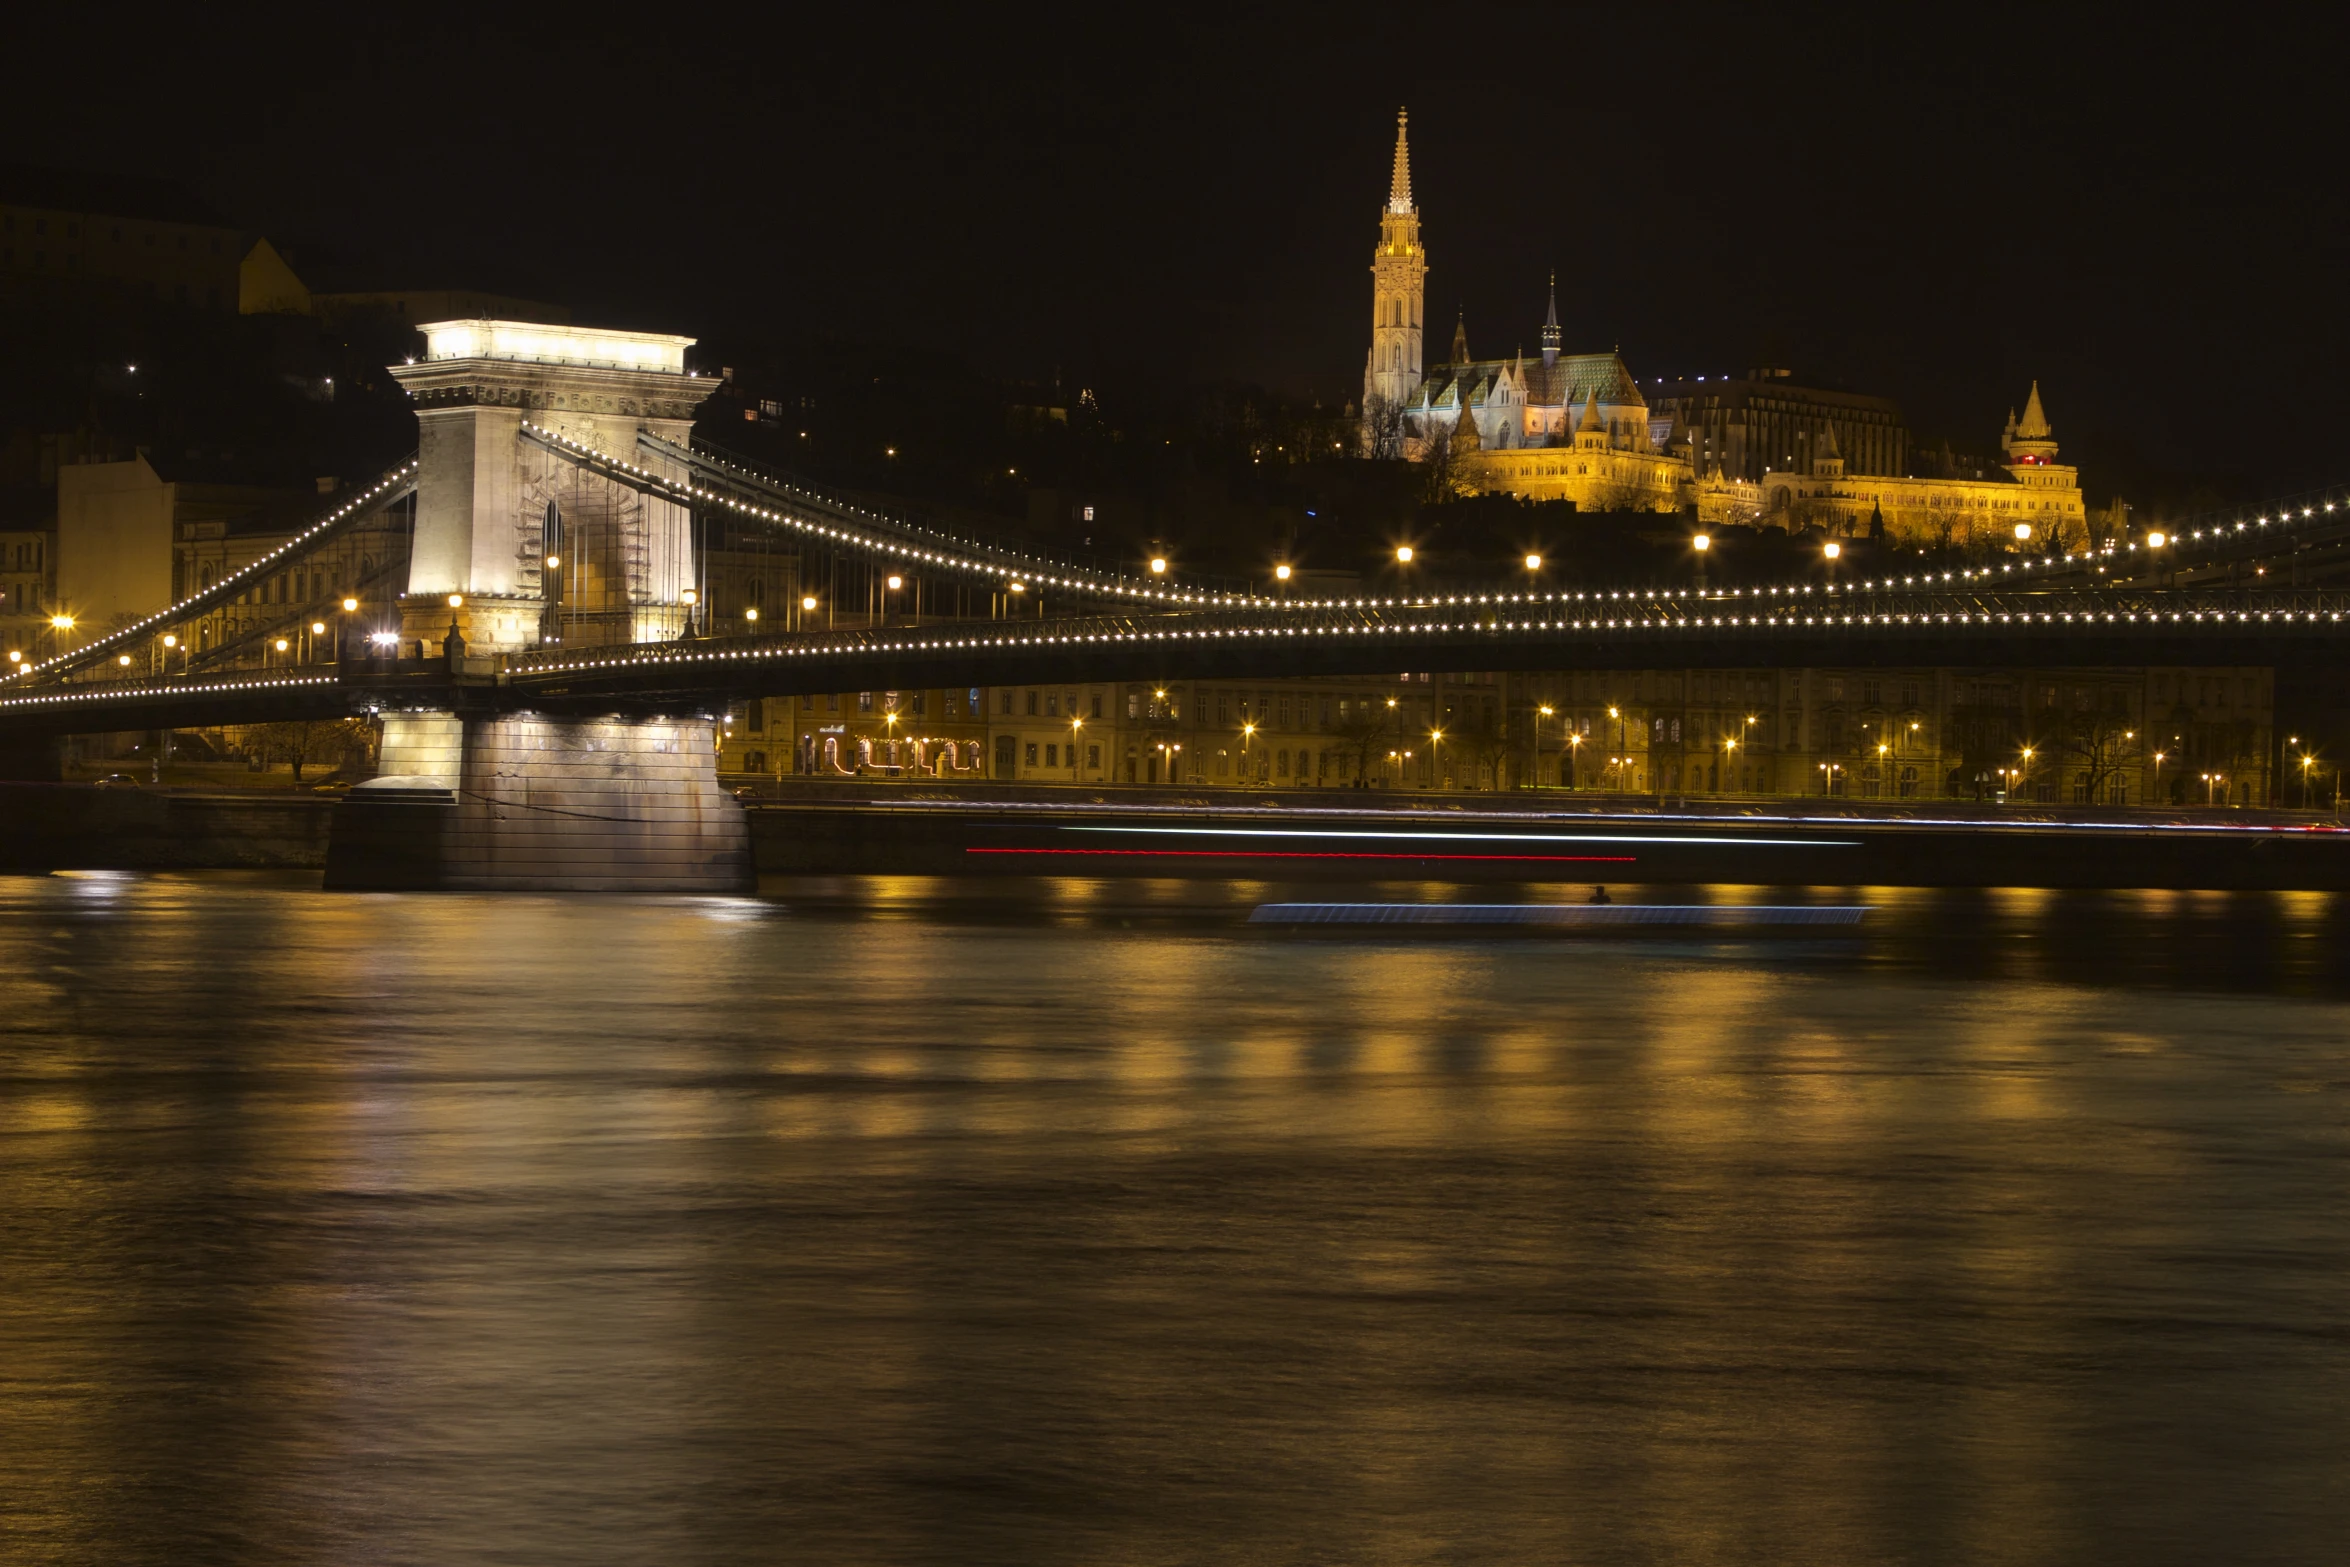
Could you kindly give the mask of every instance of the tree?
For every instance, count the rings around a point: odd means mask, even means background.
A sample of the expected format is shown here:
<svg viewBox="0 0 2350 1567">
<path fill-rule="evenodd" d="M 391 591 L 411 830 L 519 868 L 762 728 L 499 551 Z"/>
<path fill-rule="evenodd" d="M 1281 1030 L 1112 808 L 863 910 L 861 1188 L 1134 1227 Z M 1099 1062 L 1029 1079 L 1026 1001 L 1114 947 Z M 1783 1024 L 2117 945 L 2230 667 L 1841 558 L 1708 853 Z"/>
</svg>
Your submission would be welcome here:
<svg viewBox="0 0 2350 1567">
<path fill-rule="evenodd" d="M 253 726 L 247 733 L 247 747 L 268 761 L 290 763 L 294 781 L 300 783 L 305 765 L 339 763 L 356 752 L 363 754 L 372 739 L 372 729 L 363 719 L 341 719 L 282 721 Z"/>
<path fill-rule="evenodd" d="M 1501 724 L 1490 711 L 1480 707 L 1469 707 L 1459 714 L 1448 737 L 1458 755 L 1474 769 L 1472 777 L 1482 779 L 1486 769 L 1491 768 L 1494 783 L 1498 787 L 1502 781 L 1501 770 L 1508 751 L 1507 741 Z"/>
<path fill-rule="evenodd" d="M 1404 454 L 1405 423 L 1402 406 L 1374 392 L 1366 401 L 1363 419 L 1363 450 L 1366 457 L 1376 460 L 1400 459 Z"/>
<path fill-rule="evenodd" d="M 2122 707 L 2109 705 L 2075 713 L 2061 741 L 2063 753 L 2073 767 L 2087 803 L 2101 803 L 2109 791 L 2110 782 L 2136 761 L 2137 735 Z"/>
<path fill-rule="evenodd" d="M 1335 732 L 1345 752 L 1354 760 L 1354 782 L 1359 786 L 1365 782 L 1375 758 L 1383 757 L 1391 727 L 1389 715 L 1365 702 L 1359 703 L 1338 722 Z"/>
</svg>

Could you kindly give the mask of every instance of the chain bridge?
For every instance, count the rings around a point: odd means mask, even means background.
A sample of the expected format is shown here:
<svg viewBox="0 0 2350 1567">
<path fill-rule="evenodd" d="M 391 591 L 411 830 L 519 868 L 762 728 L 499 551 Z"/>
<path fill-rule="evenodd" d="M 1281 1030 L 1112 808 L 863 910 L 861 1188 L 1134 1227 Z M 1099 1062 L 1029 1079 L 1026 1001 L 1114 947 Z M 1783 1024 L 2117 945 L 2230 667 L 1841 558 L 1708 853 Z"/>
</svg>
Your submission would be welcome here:
<svg viewBox="0 0 2350 1567">
<path fill-rule="evenodd" d="M 1971 665 L 2266 664 L 2340 657 L 2350 630 L 2350 590 L 2316 585 L 2350 548 L 2350 495 L 2330 492 L 2092 554 L 1912 576 L 1719 587 L 1532 589 L 1458 584 L 1379 596 L 1284 596 L 1167 569 L 1043 556 L 853 504 L 690 444 L 690 421 L 717 384 L 684 370 L 684 337 L 469 320 L 428 325 L 424 359 L 392 369 L 417 406 L 421 446 L 269 555 L 146 617 L 18 664 L 0 687 L 0 739 L 376 714 L 384 724 L 382 777 L 338 810 L 333 881 L 346 885 L 710 888 L 741 885 L 749 866 L 740 808 L 715 785 L 711 720 L 729 700 L 856 689 L 1395 671 L 1911 664 Z M 714 589 L 748 561 L 784 591 L 719 609 Z M 2243 580 L 2240 563 L 2283 556 L 2295 563 L 2285 583 Z"/>
</svg>

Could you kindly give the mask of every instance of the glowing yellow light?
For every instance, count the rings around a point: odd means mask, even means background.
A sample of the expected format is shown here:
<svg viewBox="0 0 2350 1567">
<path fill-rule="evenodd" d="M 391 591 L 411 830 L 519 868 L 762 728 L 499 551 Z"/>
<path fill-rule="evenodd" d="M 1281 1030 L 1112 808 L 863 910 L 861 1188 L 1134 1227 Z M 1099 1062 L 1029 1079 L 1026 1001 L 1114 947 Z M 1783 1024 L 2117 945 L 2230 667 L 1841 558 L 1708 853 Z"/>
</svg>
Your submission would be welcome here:
<svg viewBox="0 0 2350 1567">
<path fill-rule="evenodd" d="M 1008 584 L 1009 591 L 1013 593 L 1021 593 L 1025 591 L 1025 586 L 1022 582 L 1014 581 Z"/>
<path fill-rule="evenodd" d="M 1524 568 L 1530 572 L 1539 571 L 1543 563 L 1543 557 L 1538 553 L 1530 553 L 1524 556 Z"/>
<path fill-rule="evenodd" d="M 311 623 L 310 630 L 313 635 L 323 635 L 326 630 L 325 623 L 315 621 Z"/>
<path fill-rule="evenodd" d="M 279 638 L 274 641 L 274 649 L 281 652 L 287 651 L 289 646 L 288 640 L 284 638 Z"/>
<path fill-rule="evenodd" d="M 1278 564 L 1275 569 L 1275 577 L 1279 580 L 1285 582 L 1289 580 L 1292 574 L 1292 568 L 1286 564 Z"/>
<path fill-rule="evenodd" d="M 1554 715 L 1554 709 L 1548 705 L 1543 705 L 1538 708 L 1539 715 L 1547 717 Z"/>
<path fill-rule="evenodd" d="M 1399 546 L 1396 551 L 1396 558 L 1399 563 L 1408 564 L 1414 559 L 1414 550 L 1409 546 Z"/>
<path fill-rule="evenodd" d="M 756 622 L 760 617 L 759 609 L 755 606 L 747 606 L 744 611 L 744 618 L 750 622 Z"/>
<path fill-rule="evenodd" d="M 10 650 L 7 656 L 10 663 L 18 663 L 22 661 L 23 655 L 21 651 L 17 650 Z"/>
<path fill-rule="evenodd" d="M 131 657 L 127 654 L 118 655 L 117 661 L 119 665 L 127 667 L 131 662 Z"/>
<path fill-rule="evenodd" d="M 464 600 L 462 594 L 453 593 L 447 596 L 447 605 L 453 609 L 462 607 Z"/>
<path fill-rule="evenodd" d="M 2164 547 L 2168 541 L 2166 533 L 2156 529 L 2148 535 L 2147 542 L 2149 547 L 2157 549 Z"/>
<path fill-rule="evenodd" d="M 1833 540 L 1824 545 L 1824 557 L 1832 562 L 1841 556 L 1841 545 Z"/>
<path fill-rule="evenodd" d="M 1155 574 L 1164 574 L 1168 568 L 1168 563 L 1164 557 L 1152 557 L 1149 562 L 1149 570 Z"/>
<path fill-rule="evenodd" d="M 167 649 L 175 648 L 178 644 L 178 639 L 175 634 L 166 634 L 162 639 L 162 645 Z M 18 655 L 11 654 L 12 658 Z"/>
<path fill-rule="evenodd" d="M 1699 533 L 1692 538 L 1692 548 L 1701 553 L 1709 551 L 1711 542 L 1709 534 Z"/>
<path fill-rule="evenodd" d="M 682 591 L 682 603 L 689 607 L 698 605 L 698 590 L 691 588 L 687 588 Z"/>
<path fill-rule="evenodd" d="M 50 623 L 54 629 L 62 631 L 69 631 L 74 628 L 75 623 L 72 616 L 61 613 L 52 617 Z"/>
<path fill-rule="evenodd" d="M 556 554 L 549 554 L 544 561 L 545 568 L 551 570 L 561 568 L 561 557 Z"/>
<path fill-rule="evenodd" d="M 2014 537 L 2020 542 L 2030 540 L 2033 532 L 2031 524 L 2020 522 L 2014 525 Z"/>
<path fill-rule="evenodd" d="M 801 601 L 802 611 L 814 611 L 818 606 L 818 599 L 812 595 L 805 595 Z"/>
</svg>

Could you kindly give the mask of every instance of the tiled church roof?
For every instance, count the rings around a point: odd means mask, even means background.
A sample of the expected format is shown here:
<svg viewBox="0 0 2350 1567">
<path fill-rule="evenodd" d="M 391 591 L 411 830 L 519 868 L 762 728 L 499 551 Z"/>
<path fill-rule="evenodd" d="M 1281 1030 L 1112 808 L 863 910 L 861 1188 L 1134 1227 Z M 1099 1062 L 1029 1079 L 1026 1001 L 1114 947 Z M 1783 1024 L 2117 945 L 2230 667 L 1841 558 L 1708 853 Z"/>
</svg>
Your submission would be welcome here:
<svg viewBox="0 0 2350 1567">
<path fill-rule="evenodd" d="M 1498 360 L 1432 366 L 1423 390 L 1429 406 L 1438 406 L 1455 386 L 1465 393 L 1486 385 L 1516 364 L 1527 386 L 1527 401 L 1534 406 L 1579 406 L 1596 394 L 1600 403 L 1611 406 L 1647 405 L 1620 357 L 1613 353 L 1561 356 L 1546 366 L 1539 358 L 1518 362 Z"/>
</svg>

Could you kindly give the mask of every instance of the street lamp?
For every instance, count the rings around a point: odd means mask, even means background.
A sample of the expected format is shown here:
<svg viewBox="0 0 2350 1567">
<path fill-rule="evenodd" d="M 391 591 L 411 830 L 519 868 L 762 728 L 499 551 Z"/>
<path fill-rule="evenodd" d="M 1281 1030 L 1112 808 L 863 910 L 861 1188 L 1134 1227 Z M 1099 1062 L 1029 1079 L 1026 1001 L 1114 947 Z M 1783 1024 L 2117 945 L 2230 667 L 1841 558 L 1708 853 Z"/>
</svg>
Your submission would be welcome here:
<svg viewBox="0 0 2350 1567">
<path fill-rule="evenodd" d="M 1078 737 L 1084 723 L 1083 717 L 1073 715 L 1070 721 L 1072 737 L 1069 747 L 1069 760 L 1072 772 L 1072 782 L 1078 782 Z"/>
<path fill-rule="evenodd" d="M 1154 556 L 1148 562 L 1148 569 L 1154 575 L 1164 575 L 1168 569 L 1168 562 L 1165 557 Z"/>
<path fill-rule="evenodd" d="M 1576 781 L 1579 775 L 1579 748 L 1584 739 L 1580 734 L 1571 731 L 1567 738 L 1569 749 L 1567 787 L 1573 790 L 1577 785 Z"/>
<path fill-rule="evenodd" d="M 2305 810 L 2310 809 L 2311 770 L 2316 762 L 2315 756 L 2306 752 L 2300 757 Z"/>
<path fill-rule="evenodd" d="M 1701 593 L 1706 589 L 1706 565 L 1711 544 L 1710 534 L 1699 532 L 1691 538 L 1691 545 L 1696 557 L 1696 586 Z"/>
<path fill-rule="evenodd" d="M 1414 560 L 1414 549 L 1410 546 L 1406 545 L 1397 547 L 1395 554 L 1395 560 L 1402 565 L 1408 565 Z"/>
<path fill-rule="evenodd" d="M 2152 753 L 2152 759 L 2154 764 L 2153 783 L 2150 800 L 2159 800 L 2159 781 L 2161 765 L 2166 758 L 2166 753 L 2161 750 L 2157 750 Z"/>
<path fill-rule="evenodd" d="M 347 613 L 356 611 L 359 607 L 360 600 L 355 596 L 345 596 L 341 601 L 341 607 Z"/>
<path fill-rule="evenodd" d="M 1440 745 L 1444 735 L 1440 728 L 1431 728 L 1429 735 L 1431 742 L 1432 773 L 1441 782 L 1441 756 Z"/>
<path fill-rule="evenodd" d="M 1524 568 L 1529 574 L 1537 573 L 1541 570 L 1543 563 L 1543 557 L 1538 553 L 1530 552 L 1525 555 L 1523 560 Z"/>
<path fill-rule="evenodd" d="M 2013 534 L 2015 539 L 2020 543 L 2029 541 L 2033 535 L 2032 524 L 2020 522 L 2014 525 Z"/>
<path fill-rule="evenodd" d="M 1539 704 L 1535 710 L 1533 732 L 1533 765 L 1532 770 L 1535 786 L 1540 787 L 1540 719 L 1554 715 L 1554 708 L 1547 704 Z"/>
<path fill-rule="evenodd" d="M 744 610 L 744 618 L 748 623 L 755 624 L 760 618 L 759 608 L 755 605 L 747 605 Z"/>
</svg>

